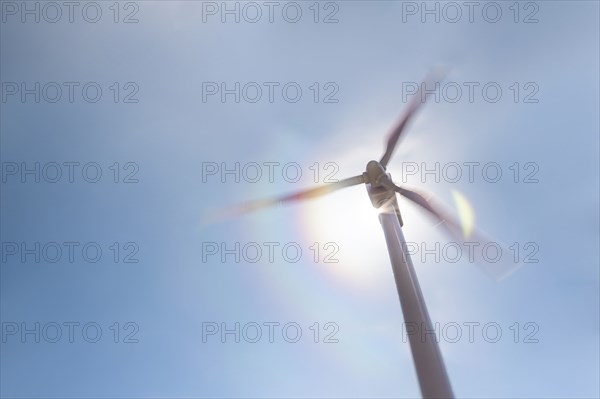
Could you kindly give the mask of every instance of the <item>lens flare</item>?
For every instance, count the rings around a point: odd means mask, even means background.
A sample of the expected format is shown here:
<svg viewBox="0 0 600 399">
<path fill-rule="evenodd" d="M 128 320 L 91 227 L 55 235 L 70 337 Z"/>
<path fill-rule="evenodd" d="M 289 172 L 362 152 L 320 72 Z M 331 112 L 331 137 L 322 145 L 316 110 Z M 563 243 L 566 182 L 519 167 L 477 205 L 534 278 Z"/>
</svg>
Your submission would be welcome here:
<svg viewBox="0 0 600 399">
<path fill-rule="evenodd" d="M 462 228 L 462 231 L 465 239 L 468 239 L 472 234 L 474 229 L 475 221 L 475 217 L 473 208 L 467 198 L 460 192 L 456 190 L 452 190 L 452 194 L 456 207 L 458 211 L 459 221 Z"/>
</svg>

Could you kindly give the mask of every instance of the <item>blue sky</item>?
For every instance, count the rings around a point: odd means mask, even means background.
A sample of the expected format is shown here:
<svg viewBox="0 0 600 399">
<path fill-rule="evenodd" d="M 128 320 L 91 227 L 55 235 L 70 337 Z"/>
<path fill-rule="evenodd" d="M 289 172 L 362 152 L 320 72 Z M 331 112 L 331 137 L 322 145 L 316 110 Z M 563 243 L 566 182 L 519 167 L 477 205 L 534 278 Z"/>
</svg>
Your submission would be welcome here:
<svg viewBox="0 0 600 399">
<path fill-rule="evenodd" d="M 111 2 L 97 2 L 102 13 L 98 23 L 87 22 L 77 7 L 70 24 L 66 7 L 55 24 L 53 10 L 40 4 L 40 23 L 31 14 L 21 23 L 22 4 L 2 1 L 1 48 L 1 157 L 2 161 L 0 305 L 2 326 L 0 393 L 5 397 L 416 397 L 419 393 L 384 240 L 377 218 L 363 187 L 354 187 L 318 200 L 272 209 L 211 225 L 201 222 L 206 214 L 223 206 L 313 186 L 316 161 L 320 183 L 332 169 L 337 179 L 361 173 L 369 160 L 381 157 L 387 133 L 404 108 L 403 89 L 421 80 L 432 66 L 449 67 L 445 97 L 428 102 L 411 125 L 388 167 L 395 180 L 430 192 L 451 210 L 453 190 L 461 192 L 473 206 L 478 227 L 497 240 L 525 251 L 537 248 L 536 258 L 498 285 L 467 261 L 451 263 L 413 257 L 432 321 L 447 331 L 459 324 L 463 335 L 457 342 L 443 336 L 440 345 L 456 397 L 599 397 L 599 119 L 599 10 L 597 2 L 518 2 L 497 2 L 502 17 L 492 24 L 494 6 L 478 3 L 470 23 L 465 5 L 458 22 L 449 23 L 453 10 L 439 2 L 440 23 L 427 13 L 421 22 L 421 2 L 359 1 L 320 3 L 316 24 L 314 2 L 280 3 L 269 23 L 267 5 L 257 2 L 263 16 L 255 24 L 226 15 L 221 23 L 221 2 L 151 1 L 120 3 L 117 24 Z M 434 222 L 407 201 L 401 201 L 405 238 L 424 249 L 448 243 Z M 478 173 L 473 180 L 405 174 L 409 167 L 434 168 L 437 161 L 442 167 L 473 162 L 498 165 L 503 178 L 491 183 Z M 274 100 L 234 102 L 234 95 L 202 97 L 207 82 L 226 85 L 275 82 Z M 207 243 L 259 244 L 264 255 L 255 263 L 211 256 L 203 263 Z M 202 175 L 209 162 L 231 167 L 262 164 L 263 177 L 256 182 Z M 261 326 L 262 336 L 256 343 L 230 335 L 203 335 L 207 328 L 224 324 L 228 329 Z M 299 165 L 303 177 L 295 183 L 277 173 L 270 183 L 264 162 Z M 23 255 L 19 245 L 34 248 L 36 242 L 52 251 L 56 242 L 64 251 L 56 263 Z M 477 82 L 472 103 L 465 94 L 452 103 L 452 84 L 466 89 L 465 82 Z M 81 88 L 92 81 L 103 90 L 100 100 L 92 103 L 83 98 Z M 40 103 L 30 95 L 7 94 L 23 82 L 30 88 L 40 81 Z M 303 90 L 298 102 L 286 101 L 280 89 L 291 82 Z M 280 249 L 289 242 L 303 250 L 299 262 L 287 261 Z M 503 90 L 498 102 L 488 101 L 480 89 L 488 83 Z M 294 343 L 280 331 L 288 323 L 301 328 L 302 336 Z M 481 331 L 484 325 L 498 326 L 503 333 L 494 344 Z M 102 257 L 93 264 L 80 251 L 86 247 L 101 248 Z M 87 182 L 79 168 L 91 163 L 88 181 L 99 168 L 103 174 L 97 183 Z M 22 167 L 34 168 L 40 162 L 40 183 L 30 174 L 21 182 Z M 47 181 L 54 163 L 61 165 L 62 176 L 56 184 Z M 279 243 L 273 263 L 268 260 L 264 243 Z M 62 99 L 50 103 L 54 87 L 47 82 L 55 82 L 64 90 Z M 73 263 L 68 258 L 65 242 L 77 242 Z M 71 184 L 65 162 L 79 162 Z M 472 342 L 467 338 L 467 323 L 479 323 Z M 65 82 L 76 82 L 73 102 L 69 102 Z M 34 330 L 39 323 L 40 343 L 34 333 L 22 336 L 23 327 Z M 298 7 L 303 11 L 298 23 L 287 22 Z M 63 336 L 52 344 L 54 326 L 59 325 Z M 335 248 L 337 264 L 322 261 Z M 92 344 L 93 331 L 99 325 L 103 334 Z M 275 327 L 274 343 L 268 340 L 269 323 Z M 72 342 L 68 342 L 69 323 L 76 327 Z M 320 250 L 318 263 L 313 260 L 315 241 Z M 84 324 L 92 326 L 85 338 L 80 331 Z M 323 342 L 330 332 L 338 342 Z M 524 183 L 529 172 L 538 182 Z M 328 14 L 338 23 L 322 23 Z M 128 15 L 138 23 L 122 23 Z"/>
</svg>

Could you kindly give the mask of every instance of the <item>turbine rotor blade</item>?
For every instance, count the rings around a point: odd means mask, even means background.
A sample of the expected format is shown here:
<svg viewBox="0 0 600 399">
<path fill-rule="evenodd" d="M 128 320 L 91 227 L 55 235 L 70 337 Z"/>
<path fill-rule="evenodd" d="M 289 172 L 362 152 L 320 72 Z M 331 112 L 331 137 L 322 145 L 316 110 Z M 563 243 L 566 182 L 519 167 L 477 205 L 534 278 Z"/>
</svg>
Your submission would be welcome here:
<svg viewBox="0 0 600 399">
<path fill-rule="evenodd" d="M 422 100 L 422 89 L 429 87 L 433 84 L 437 88 L 437 84 L 442 80 L 445 75 L 442 71 L 437 70 L 429 73 L 425 79 L 420 85 L 415 95 L 412 99 L 403 115 L 395 127 L 389 135 L 385 152 L 380 161 L 381 165 L 386 168 L 402 133 L 413 116 L 420 107 L 426 100 L 427 96 Z"/>
<path fill-rule="evenodd" d="M 212 221 L 216 221 L 245 214 L 266 208 L 291 202 L 306 200 L 322 196 L 338 190 L 344 188 L 360 184 L 365 182 L 363 175 L 360 175 L 344 179 L 337 182 L 331 183 L 314 188 L 279 197 L 268 199 L 253 201 L 232 206 L 221 210 L 207 218 Z"/>
<path fill-rule="evenodd" d="M 272 201 L 281 204 L 287 202 L 303 200 L 309 199 L 325 195 L 337 190 L 348 187 L 360 184 L 365 182 L 364 175 L 359 175 L 353 177 L 344 179 L 337 182 L 331 183 L 310 189 L 271 200 Z"/>
<path fill-rule="evenodd" d="M 383 183 L 383 185 L 394 190 L 404 197 L 410 200 L 431 214 L 439 223 L 443 225 L 449 234 L 455 239 L 457 235 L 461 236 L 460 232 L 462 231 L 461 226 L 442 212 L 434 207 L 429 200 L 425 198 L 425 196 L 415 191 L 405 189 L 396 185 L 390 180 Z"/>
<path fill-rule="evenodd" d="M 463 249 L 468 249 L 469 261 L 473 262 L 483 270 L 487 274 L 495 280 L 499 281 L 511 274 L 523 265 L 520 261 L 507 261 L 505 257 L 512 257 L 511 252 L 503 245 L 495 241 L 488 238 L 478 231 L 471 233 L 469 237 L 464 237 L 462 225 L 443 212 L 422 194 L 412 190 L 405 189 L 396 185 L 389 178 L 384 180 L 380 183 L 385 187 L 395 191 L 427 211 L 432 216 L 443 226 L 447 234 Z M 486 246 L 493 246 L 501 253 L 500 257 L 495 260 L 488 256 L 485 250 Z M 505 261 L 501 261 L 503 255 Z"/>
</svg>

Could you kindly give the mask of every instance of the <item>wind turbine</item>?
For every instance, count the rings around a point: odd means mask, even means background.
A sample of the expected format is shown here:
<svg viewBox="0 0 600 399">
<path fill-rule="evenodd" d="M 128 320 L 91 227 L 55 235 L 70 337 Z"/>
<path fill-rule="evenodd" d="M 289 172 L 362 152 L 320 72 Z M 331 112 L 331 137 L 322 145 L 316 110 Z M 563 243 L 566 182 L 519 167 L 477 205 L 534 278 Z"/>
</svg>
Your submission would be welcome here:
<svg viewBox="0 0 600 399">
<path fill-rule="evenodd" d="M 460 224 L 449 218 L 421 194 L 415 191 L 403 188 L 395 184 L 386 169 L 397 144 L 408 124 L 425 100 L 422 96 L 423 89 L 433 82 L 437 88 L 441 77 L 434 73 L 426 78 L 389 136 L 385 152 L 379 161 L 371 160 L 366 167 L 366 171 L 359 175 L 307 190 L 276 198 L 256 201 L 229 208 L 223 216 L 233 216 L 280 204 L 304 200 L 321 196 L 340 189 L 364 183 L 373 206 L 380 210 L 379 219 L 384 233 L 405 323 L 418 326 L 428 332 L 423 339 L 422 334 L 409 334 L 409 341 L 422 396 L 426 398 L 453 398 L 454 396 L 435 334 L 402 231 L 403 224 L 397 200 L 397 193 L 418 205 L 436 219 L 453 238 L 462 236 Z M 509 271 L 487 266 L 486 271 L 497 279 L 505 278 Z"/>
</svg>

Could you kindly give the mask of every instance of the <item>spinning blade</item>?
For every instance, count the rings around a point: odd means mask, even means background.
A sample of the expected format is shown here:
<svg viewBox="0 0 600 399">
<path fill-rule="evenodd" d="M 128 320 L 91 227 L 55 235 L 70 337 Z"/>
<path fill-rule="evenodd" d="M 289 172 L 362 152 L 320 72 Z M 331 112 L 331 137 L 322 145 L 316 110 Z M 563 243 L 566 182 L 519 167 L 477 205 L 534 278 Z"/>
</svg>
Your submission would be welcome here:
<svg viewBox="0 0 600 399">
<path fill-rule="evenodd" d="M 445 73 L 441 71 L 431 71 L 419 87 L 417 92 L 412 99 L 407 108 L 404 114 L 400 119 L 396 126 L 389 135 L 385 152 L 380 161 L 380 164 L 387 169 L 387 165 L 400 138 L 407 125 L 413 116 L 426 100 L 427 97 L 422 98 L 422 92 L 423 88 L 430 89 L 432 85 L 437 89 L 438 83 L 442 80 L 445 75 Z"/>
<path fill-rule="evenodd" d="M 269 199 L 253 201 L 240 204 L 214 212 L 205 219 L 208 222 L 213 222 L 245 214 L 251 212 L 270 207 L 287 203 L 306 200 L 322 196 L 344 188 L 360 184 L 365 182 L 363 175 L 353 176 L 339 181 L 314 188 L 279 197 Z"/>
<path fill-rule="evenodd" d="M 473 262 L 497 282 L 502 280 L 522 266 L 521 262 L 510 262 L 505 259 L 512 254 L 505 246 L 491 239 L 479 231 L 476 231 L 472 224 L 468 226 L 469 221 L 463 216 L 459 222 L 452 218 L 437 205 L 434 204 L 422 194 L 416 191 L 403 188 L 396 185 L 388 178 L 381 181 L 381 185 L 397 192 L 423 209 L 439 223 L 444 229 L 446 233 L 456 244 L 460 245 L 462 249 L 466 249 L 470 262 Z M 494 251 L 499 251 L 499 259 L 495 261 L 497 254 L 493 256 L 488 257 L 488 252 L 484 252 L 484 248 L 495 247 Z M 459 201 L 467 201 L 463 196 Z M 473 212 L 469 210 L 465 212 Z"/>
</svg>

